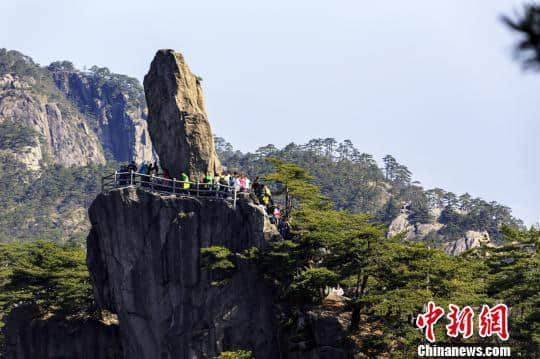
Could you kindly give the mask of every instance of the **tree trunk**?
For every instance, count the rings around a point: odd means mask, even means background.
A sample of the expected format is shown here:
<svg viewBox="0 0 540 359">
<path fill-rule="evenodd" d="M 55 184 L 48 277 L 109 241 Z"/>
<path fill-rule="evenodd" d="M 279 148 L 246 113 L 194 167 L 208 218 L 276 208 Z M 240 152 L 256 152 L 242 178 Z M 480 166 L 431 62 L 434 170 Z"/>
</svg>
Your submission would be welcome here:
<svg viewBox="0 0 540 359">
<path fill-rule="evenodd" d="M 351 321 L 349 329 L 351 332 L 355 332 L 359 329 L 360 317 L 361 305 L 356 303 L 353 307 L 351 318 Z"/>
<path fill-rule="evenodd" d="M 362 304 L 354 304 L 353 307 L 351 317 L 351 323 L 349 329 L 352 333 L 353 332 L 359 329 L 360 317 L 360 313 L 362 308 Z M 368 279 L 368 275 L 362 275 L 362 279 L 360 281 L 360 275 L 357 279 L 356 298 L 358 298 L 364 294 L 366 287 Z M 362 271 L 363 274 L 363 268 Z"/>
</svg>

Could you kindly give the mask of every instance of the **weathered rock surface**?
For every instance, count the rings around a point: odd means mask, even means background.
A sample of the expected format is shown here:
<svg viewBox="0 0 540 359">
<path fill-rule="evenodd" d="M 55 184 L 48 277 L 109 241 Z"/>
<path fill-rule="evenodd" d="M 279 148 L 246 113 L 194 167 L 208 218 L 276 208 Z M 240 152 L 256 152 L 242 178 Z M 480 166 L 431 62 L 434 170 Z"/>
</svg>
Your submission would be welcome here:
<svg viewBox="0 0 540 359">
<path fill-rule="evenodd" d="M 36 79 L 29 77 L 23 78 L 6 74 L 0 77 L 0 122 L 9 121 L 15 124 L 35 130 L 36 134 L 35 145 L 27 147 L 20 151 L 22 155 L 16 157 L 30 169 L 37 169 L 40 162 L 47 156 L 55 163 L 71 166 L 75 165 L 82 166 L 94 163 L 104 163 L 105 161 L 101 145 L 81 114 L 71 109 L 69 105 L 61 100 L 57 101 L 35 90 Z"/>
<path fill-rule="evenodd" d="M 69 100 L 73 102 L 82 113 L 93 120 L 91 124 L 99 139 L 105 151 L 114 159 L 120 161 L 129 161 L 133 160 L 138 163 L 155 160 L 152 144 L 147 128 L 146 115 L 146 106 L 143 89 L 135 78 L 110 73 L 106 68 L 94 68 L 85 72 L 76 70 L 68 63 L 64 65 L 54 63 L 48 67 L 56 84 Z"/>
<path fill-rule="evenodd" d="M 122 349 L 118 333 L 118 328 L 115 324 L 108 325 L 95 319 L 79 320 L 71 320 L 51 318 L 45 319 L 37 319 L 41 315 L 31 307 L 20 307 L 13 310 L 8 317 L 3 332 L 5 336 L 5 359 L 56 359 L 60 358 L 73 359 L 122 359 Z"/>
<path fill-rule="evenodd" d="M 87 71 L 77 70 L 69 61 L 55 62 L 46 67 L 41 67 L 30 58 L 18 52 L 0 49 L 0 122 L 8 121 L 36 130 L 36 145 L 12 151 L 16 158 L 30 169 L 37 170 L 41 167 L 43 159 L 47 158 L 54 163 L 70 166 L 83 166 L 94 163 L 103 164 L 106 158 L 124 162 L 132 160 L 139 162 L 157 160 L 147 128 L 144 91 L 138 80 L 127 76 L 113 73 L 106 68 L 93 67 Z"/>
<path fill-rule="evenodd" d="M 134 359 L 175 358 L 212 358 L 222 351 L 237 348 L 252 349 L 258 359 L 278 358 L 277 330 L 273 322 L 273 293 L 252 266 L 240 262 L 229 284 L 220 287 L 212 286 L 209 273 L 200 269 L 200 248 L 214 245 L 223 245 L 237 253 L 254 246 L 264 247 L 267 241 L 279 235 L 260 208 L 254 206 L 244 199 L 240 200 L 236 210 L 221 200 L 156 195 L 142 190 L 121 189 L 98 195 L 90 210 L 92 229 L 87 242 L 89 267 L 97 301 L 100 306 L 118 314 L 122 342 L 125 349 L 124 358 Z"/>
<path fill-rule="evenodd" d="M 409 236 L 409 232 L 412 228 L 412 224 L 408 221 L 408 213 L 406 213 L 402 211 L 390 224 L 388 230 L 388 236 L 390 237 L 394 236 L 403 232 L 407 232 L 407 237 Z"/>
<path fill-rule="evenodd" d="M 178 177 L 183 172 L 187 173 L 192 179 L 202 179 L 206 173 L 214 174 L 221 171 L 221 166 L 214 147 L 214 140 L 204 105 L 203 94 L 199 78 L 191 72 L 182 55 L 171 50 L 159 50 L 152 61 L 150 69 L 144 80 L 144 85 L 148 111 L 148 125 L 151 138 L 160 159 L 161 167 L 169 169 L 172 176 Z"/>
<path fill-rule="evenodd" d="M 363 357 L 358 355 L 359 349 L 349 340 L 347 328 L 350 323 L 346 315 L 338 310 L 328 310 L 321 307 L 317 307 L 303 312 L 297 312 L 294 316 L 294 325 L 287 328 L 282 334 L 281 340 L 282 358 L 287 359 L 349 359 Z"/>
<path fill-rule="evenodd" d="M 393 236 L 405 231 L 407 240 L 420 239 L 424 238 L 431 232 L 436 232 L 441 229 L 444 225 L 436 221 L 429 223 L 418 223 L 414 224 L 409 222 L 409 211 L 403 208 L 400 213 L 391 223 L 388 230 L 388 236 Z M 431 212 L 432 218 L 438 218 L 433 214 Z"/>
<path fill-rule="evenodd" d="M 464 236 L 453 241 L 448 242 L 444 246 L 444 251 L 448 254 L 453 255 L 457 255 L 470 249 L 479 247 L 483 244 L 488 246 L 491 245 L 489 233 L 486 231 L 478 231 L 468 230 Z"/>
<path fill-rule="evenodd" d="M 405 232 L 407 240 L 424 240 L 428 235 L 433 234 L 439 237 L 442 243 L 438 243 L 445 252 L 450 255 L 458 255 L 470 249 L 478 247 L 482 245 L 492 245 L 488 231 L 478 231 L 470 230 L 466 231 L 464 235 L 460 237 L 451 237 L 444 235 L 439 235 L 438 232 L 446 226 L 437 221 L 442 209 L 432 209 L 430 213 L 432 220 L 430 223 L 418 223 L 414 224 L 409 221 L 409 216 L 410 212 L 407 208 L 403 208 L 400 213 L 390 224 L 388 232 L 389 237 Z"/>
</svg>

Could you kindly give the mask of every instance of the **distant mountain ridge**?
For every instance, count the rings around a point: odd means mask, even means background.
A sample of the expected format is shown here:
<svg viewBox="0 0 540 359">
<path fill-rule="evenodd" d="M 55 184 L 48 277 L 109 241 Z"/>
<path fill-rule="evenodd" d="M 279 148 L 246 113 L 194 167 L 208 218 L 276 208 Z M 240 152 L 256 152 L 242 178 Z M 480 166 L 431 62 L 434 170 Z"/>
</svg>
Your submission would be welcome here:
<svg viewBox="0 0 540 359">
<path fill-rule="evenodd" d="M 0 53 L 0 122 L 4 127 L 1 140 L 5 142 L 5 137 L 13 136 L 17 128 L 26 128 L 32 130 L 33 141 L 26 141 L 25 145 L 20 148 L 6 148 L 2 150 L 10 152 L 30 169 L 38 169 L 46 162 L 58 163 L 66 166 L 79 165 L 87 165 L 92 163 L 103 164 L 105 160 L 102 148 L 95 134 L 91 129 L 86 119 L 63 95 L 56 87 L 48 71 L 38 66 L 29 58 L 19 53 L 2 49 Z"/>
<path fill-rule="evenodd" d="M 265 160 L 269 156 L 296 163 L 305 168 L 314 176 L 315 183 L 321 187 L 323 193 L 330 198 L 338 209 L 359 213 L 369 213 L 374 219 L 389 225 L 388 236 L 405 233 L 407 240 L 421 240 L 443 249 L 449 254 L 455 255 L 485 243 L 489 245 L 497 245 L 502 243 L 503 237 L 500 231 L 501 226 L 506 225 L 524 227 L 522 221 L 512 216 L 511 209 L 494 201 L 488 202 L 480 198 L 474 198 L 468 193 L 457 195 L 439 188 L 425 190 L 419 182 L 413 180 L 411 171 L 389 154 L 383 158 L 383 169 L 371 155 L 360 151 L 348 139 L 340 143 L 333 138 L 313 139 L 305 144 L 300 145 L 292 143 L 282 148 L 278 148 L 271 144 L 261 147 L 253 153 L 244 153 L 234 150 L 233 146 L 222 138 L 217 138 L 215 142 L 222 162 L 229 170 L 247 173 L 252 178 L 271 172 L 272 168 Z"/>
<path fill-rule="evenodd" d="M 106 68 L 93 67 L 88 71 L 79 71 L 68 61 L 55 62 L 46 67 L 41 67 L 30 58 L 16 51 L 0 50 L 0 123 L 10 123 L 14 126 L 30 128 L 36 132 L 36 139 L 33 146 L 29 146 L 15 156 L 30 169 L 37 169 L 43 164 L 50 162 L 68 166 L 84 166 L 90 164 L 104 164 L 106 159 L 121 161 L 149 161 L 155 158 L 146 125 L 146 109 L 142 87 L 136 79 L 112 73 Z"/>
</svg>

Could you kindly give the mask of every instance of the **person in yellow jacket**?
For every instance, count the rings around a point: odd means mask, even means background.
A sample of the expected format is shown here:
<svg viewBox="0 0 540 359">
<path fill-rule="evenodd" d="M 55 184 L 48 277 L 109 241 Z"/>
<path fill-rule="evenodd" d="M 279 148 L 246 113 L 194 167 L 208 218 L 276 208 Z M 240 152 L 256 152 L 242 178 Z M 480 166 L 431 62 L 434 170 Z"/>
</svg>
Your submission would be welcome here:
<svg viewBox="0 0 540 359">
<path fill-rule="evenodd" d="M 261 199 L 264 205 L 267 207 L 273 203 L 271 195 L 271 192 L 268 186 L 264 185 L 263 187 Z"/>
<path fill-rule="evenodd" d="M 182 187 L 187 193 L 187 191 L 190 187 L 189 178 L 187 174 L 183 172 L 180 177 L 180 179 L 182 182 Z"/>
</svg>

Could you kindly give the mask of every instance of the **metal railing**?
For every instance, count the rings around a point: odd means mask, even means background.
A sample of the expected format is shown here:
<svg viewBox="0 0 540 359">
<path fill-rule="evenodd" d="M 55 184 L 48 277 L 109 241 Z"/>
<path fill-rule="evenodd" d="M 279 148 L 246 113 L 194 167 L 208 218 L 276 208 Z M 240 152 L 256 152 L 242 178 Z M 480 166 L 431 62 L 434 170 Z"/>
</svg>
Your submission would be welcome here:
<svg viewBox="0 0 540 359">
<path fill-rule="evenodd" d="M 146 190 L 166 194 L 190 196 L 195 197 L 216 198 L 233 202 L 233 208 L 236 208 L 238 193 L 236 187 L 217 183 L 213 184 L 197 182 L 190 182 L 167 178 L 135 172 L 120 172 L 116 171 L 112 174 L 101 178 L 101 192 L 106 192 L 116 188 L 127 187 L 139 187 Z M 240 192 L 249 193 L 249 189 L 241 189 Z"/>
</svg>

